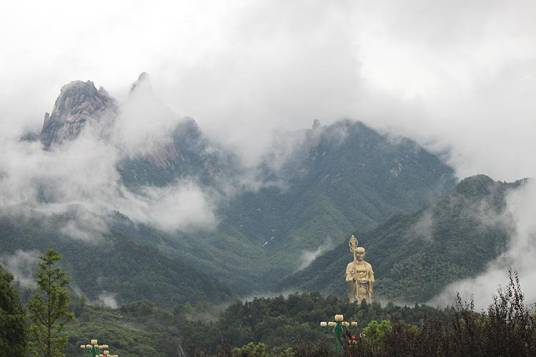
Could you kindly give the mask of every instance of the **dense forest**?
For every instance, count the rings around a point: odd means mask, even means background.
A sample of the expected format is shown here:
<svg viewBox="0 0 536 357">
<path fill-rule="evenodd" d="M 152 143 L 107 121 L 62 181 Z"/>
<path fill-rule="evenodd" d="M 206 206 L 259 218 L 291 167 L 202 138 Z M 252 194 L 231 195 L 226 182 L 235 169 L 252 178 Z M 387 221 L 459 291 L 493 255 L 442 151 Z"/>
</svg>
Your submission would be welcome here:
<svg viewBox="0 0 536 357">
<path fill-rule="evenodd" d="M 179 310 L 176 316 L 183 349 L 188 355 L 205 356 L 215 355 L 252 356 L 334 356 L 338 342 L 344 355 L 370 356 L 536 356 L 536 314 L 525 303 L 516 273 L 507 273 L 508 285 L 499 291 L 486 311 L 476 311 L 473 301 L 465 301 L 460 297 L 448 308 L 438 309 L 423 305 L 408 306 L 382 305 L 378 303 L 355 305 L 333 296 L 323 297 L 318 294 L 299 294 L 286 297 L 260 298 L 245 302 L 238 302 L 228 307 L 217 320 L 203 323 L 187 317 L 184 312 Z M 346 327 L 339 342 L 331 327 L 321 328 L 320 321 L 333 320 L 334 314 L 342 314 L 347 321 L 357 321 L 357 326 Z"/>
<path fill-rule="evenodd" d="M 238 301 L 224 307 L 201 301 L 197 305 L 179 304 L 171 310 L 146 301 L 130 303 L 115 309 L 100 307 L 89 303 L 83 295 L 73 298 L 63 271 L 55 266 L 60 257 L 52 250 L 41 256 L 41 264 L 37 274 L 39 286 L 26 303 L 22 303 L 11 275 L 2 269 L 0 283 L 0 346 L 12 356 L 77 356 L 83 353 L 79 346 L 89 343 L 90 339 L 96 339 L 108 345 L 111 353 L 127 356 L 328 356 L 336 354 L 338 348 L 344 356 L 536 356 L 536 316 L 534 308 L 526 304 L 516 273 L 508 272 L 506 287 L 499 291 L 486 311 L 476 310 L 472 301 L 464 301 L 460 296 L 449 308 L 439 309 L 424 305 L 403 306 L 375 303 L 352 304 L 338 297 L 321 295 L 317 293 L 305 293 Z M 50 336 L 57 349 L 51 355 L 41 349 Z M 47 298 L 54 302 L 51 311 L 58 321 L 47 321 Z M 345 322 L 331 322 L 329 327 L 322 327 L 320 322 L 333 320 L 336 314 L 342 314 Z M 48 322 L 52 328 L 53 334 L 47 337 L 46 328 Z M 356 324 L 346 326 L 347 321 L 356 321 Z M 52 282 L 53 289 L 48 288 L 47 282 Z"/>
</svg>

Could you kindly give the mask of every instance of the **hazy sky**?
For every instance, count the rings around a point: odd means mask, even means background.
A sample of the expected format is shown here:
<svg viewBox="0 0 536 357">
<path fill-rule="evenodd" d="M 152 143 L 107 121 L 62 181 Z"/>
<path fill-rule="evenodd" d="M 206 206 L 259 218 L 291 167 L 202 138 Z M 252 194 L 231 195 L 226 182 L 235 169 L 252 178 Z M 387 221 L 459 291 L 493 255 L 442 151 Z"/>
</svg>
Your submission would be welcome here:
<svg viewBox="0 0 536 357">
<path fill-rule="evenodd" d="M 23 128 L 40 126 L 43 113 L 50 110 L 62 84 L 75 79 L 92 80 L 120 98 L 141 71 L 150 72 L 156 93 L 178 113 L 194 117 L 207 132 L 240 150 L 246 159 L 254 161 L 268 144 L 273 128 L 299 128 L 309 126 L 315 117 L 327 123 L 342 117 L 359 119 L 374 126 L 411 136 L 433 148 L 453 147 L 451 161 L 463 176 L 482 171 L 500 179 L 513 179 L 536 174 L 535 150 L 536 75 L 536 3 L 532 1 L 311 1 L 204 1 L 21 1 L 2 2 L 0 6 L 0 82 L 0 128 L 4 134 L 18 132 Z"/>
</svg>

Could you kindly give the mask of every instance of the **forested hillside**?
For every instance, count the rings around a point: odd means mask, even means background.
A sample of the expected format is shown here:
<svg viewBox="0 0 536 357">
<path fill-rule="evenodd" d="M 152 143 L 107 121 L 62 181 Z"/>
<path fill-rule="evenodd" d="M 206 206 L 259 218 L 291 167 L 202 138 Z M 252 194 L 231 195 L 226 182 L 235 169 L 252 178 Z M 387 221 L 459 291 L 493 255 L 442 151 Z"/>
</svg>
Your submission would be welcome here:
<svg viewBox="0 0 536 357">
<path fill-rule="evenodd" d="M 446 285 L 457 280 L 478 275 L 485 269 L 486 265 L 505 250 L 513 230 L 513 221 L 506 210 L 506 195 L 524 182 L 522 181 L 511 183 L 497 182 L 486 176 L 480 175 L 464 179 L 458 184 L 453 192 L 445 194 L 430 205 L 416 213 L 396 216 L 372 231 L 363 233 L 359 232 L 360 242 L 367 250 L 367 259 L 373 265 L 376 277 L 375 292 L 379 299 L 418 302 L 426 302 L 440 292 Z M 301 289 L 343 294 L 346 289 L 343 277 L 346 264 L 351 260 L 346 241 L 339 246 L 315 260 L 310 267 L 285 279 L 281 285 L 282 289 Z"/>
<path fill-rule="evenodd" d="M 262 188 L 257 192 L 244 193 L 224 211 L 225 223 L 230 223 L 246 236 L 257 240 L 264 246 L 273 266 L 291 269 L 297 269 L 296 260 L 298 253 L 305 249 L 312 250 L 329 242 L 335 244 L 344 240 L 348 233 L 356 229 L 367 232 L 394 215 L 420 209 L 431 200 L 454 187 L 455 181 L 452 170 L 437 157 L 420 147 L 413 141 L 403 138 L 391 138 L 381 134 L 358 122 L 342 121 L 326 127 L 317 126 L 304 132 L 303 142 L 274 176 L 286 183 L 286 188 L 276 187 Z M 278 275 L 285 271 L 276 271 Z"/>
<path fill-rule="evenodd" d="M 318 294 L 300 294 L 287 297 L 260 298 L 247 302 L 235 302 L 223 311 L 206 305 L 188 305 L 166 310 L 148 302 L 131 303 L 117 310 L 81 305 L 79 301 L 75 306 L 76 320 L 68 325 L 68 331 L 70 346 L 67 356 L 77 356 L 79 352 L 79 345 L 90 336 L 112 346 L 114 352 L 128 356 L 136 356 L 146 353 L 156 356 L 176 356 L 179 347 L 188 355 L 208 354 L 213 355 L 228 353 L 234 348 L 253 342 L 263 342 L 275 352 L 281 352 L 288 348 L 301 349 L 324 347 L 331 352 L 334 342 L 330 331 L 321 328 L 318 322 L 329 320 L 337 313 L 343 313 L 349 319 L 357 319 L 361 330 L 372 320 L 380 320 L 390 319 L 417 325 L 428 319 L 439 320 L 447 320 L 448 312 L 425 306 L 401 307 L 390 304 L 386 306 L 376 304 L 357 307 L 339 298 L 333 297 L 323 297 Z"/>
<path fill-rule="evenodd" d="M 469 356 L 495 356 L 504 355 L 531 356 L 536 350 L 536 312 L 526 305 L 516 276 L 505 273 L 508 280 L 504 290 L 498 292 L 497 298 L 485 312 L 473 310 L 472 301 L 453 300 L 447 308 L 439 309 L 424 305 L 398 306 L 391 304 L 349 304 L 345 298 L 306 293 L 268 298 L 259 298 L 243 302 L 235 302 L 222 311 L 206 305 L 185 305 L 167 311 L 147 302 L 126 305 L 117 310 L 104 309 L 78 305 L 75 309 L 78 318 L 68 326 L 70 346 L 68 356 L 77 356 L 77 346 L 90 336 L 98 338 L 113 347 L 114 352 L 129 356 L 138 356 L 144 353 L 164 357 L 181 355 L 204 356 L 331 356 L 335 354 L 336 339 L 332 329 L 319 326 L 321 321 L 333 321 L 334 314 L 342 314 L 346 321 L 357 321 L 357 326 L 348 328 L 348 333 L 356 337 L 356 344 L 350 345 L 353 353 L 362 356 Z M 499 333 L 507 338 L 496 338 Z"/>
</svg>

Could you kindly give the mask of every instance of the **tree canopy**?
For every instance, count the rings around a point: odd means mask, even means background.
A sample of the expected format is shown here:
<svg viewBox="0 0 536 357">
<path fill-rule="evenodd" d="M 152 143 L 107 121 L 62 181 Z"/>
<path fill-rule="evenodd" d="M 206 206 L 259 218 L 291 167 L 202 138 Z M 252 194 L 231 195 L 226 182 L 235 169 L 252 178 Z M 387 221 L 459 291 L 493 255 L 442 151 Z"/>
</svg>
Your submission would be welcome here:
<svg viewBox="0 0 536 357">
<path fill-rule="evenodd" d="M 13 283 L 13 276 L 0 265 L 0 355 L 2 356 L 9 351 L 9 356 L 15 357 L 24 356 L 26 348 L 26 343 L 27 339 L 25 325 L 25 315 L 20 300 Z"/>
<path fill-rule="evenodd" d="M 62 257 L 55 251 L 50 249 L 40 257 L 40 261 L 36 275 L 38 287 L 30 299 L 28 306 L 29 313 L 32 323 L 30 327 L 31 343 L 32 352 L 37 356 L 48 357 L 53 357 L 64 356 L 64 352 L 67 341 L 67 338 L 64 333 L 64 325 L 72 318 L 72 314 L 69 310 L 69 302 L 70 300 L 68 288 L 69 281 L 65 272 L 60 268 L 55 265 Z"/>
</svg>

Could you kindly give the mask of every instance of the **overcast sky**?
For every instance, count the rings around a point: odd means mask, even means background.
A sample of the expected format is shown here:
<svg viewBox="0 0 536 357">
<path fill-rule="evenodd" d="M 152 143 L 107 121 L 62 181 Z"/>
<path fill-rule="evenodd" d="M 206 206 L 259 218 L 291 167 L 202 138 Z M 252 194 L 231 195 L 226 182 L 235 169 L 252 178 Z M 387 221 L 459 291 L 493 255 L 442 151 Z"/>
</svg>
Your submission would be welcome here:
<svg viewBox="0 0 536 357">
<path fill-rule="evenodd" d="M 194 117 L 207 132 L 240 150 L 246 159 L 254 161 L 268 144 L 273 129 L 309 127 L 315 117 L 326 123 L 344 117 L 349 117 L 414 138 L 434 149 L 452 148 L 451 160 L 461 176 L 482 172 L 501 180 L 536 175 L 534 152 L 536 148 L 536 3 L 532 1 L 324 1 L 250 1 L 176 1 L 3 1 L 0 5 L 0 83 L 0 128 L 4 135 L 40 126 L 44 111 L 50 110 L 62 84 L 75 79 L 92 80 L 121 99 L 141 71 L 150 72 L 156 93 L 178 113 Z"/>
</svg>

